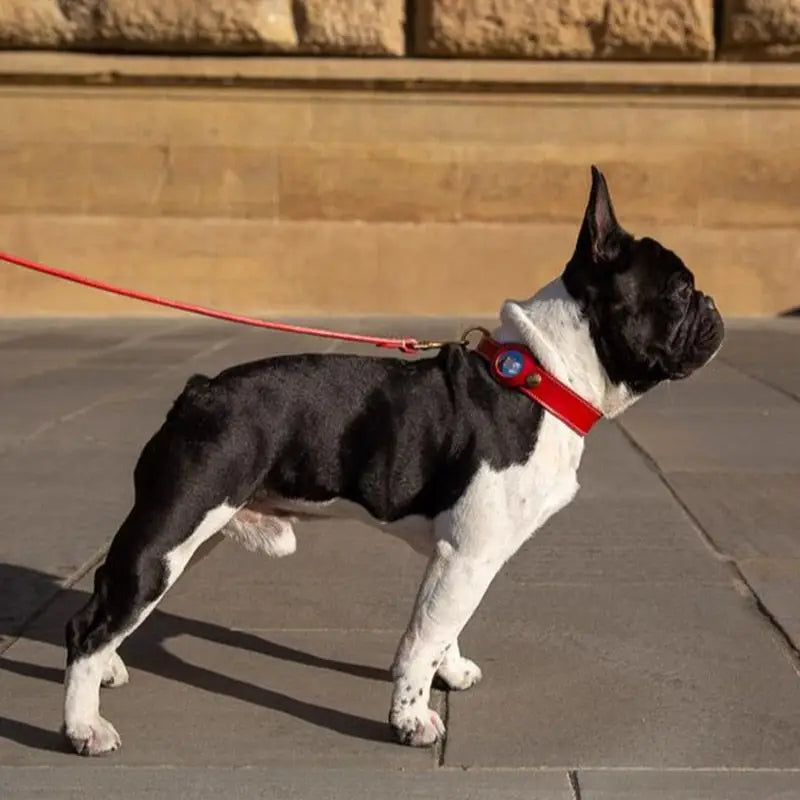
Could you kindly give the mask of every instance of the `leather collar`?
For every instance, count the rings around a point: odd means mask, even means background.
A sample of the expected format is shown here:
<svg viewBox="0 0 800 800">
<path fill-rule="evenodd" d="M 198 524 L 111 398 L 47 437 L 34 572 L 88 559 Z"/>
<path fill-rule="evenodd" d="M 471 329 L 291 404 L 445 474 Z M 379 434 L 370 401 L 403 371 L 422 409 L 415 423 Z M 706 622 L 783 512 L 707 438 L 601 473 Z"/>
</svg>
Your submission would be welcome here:
<svg viewBox="0 0 800 800">
<path fill-rule="evenodd" d="M 585 436 L 596 422 L 603 416 L 601 412 L 552 375 L 540 365 L 528 347 L 518 343 L 501 343 L 484 334 L 475 351 L 489 363 L 492 375 L 501 385 L 520 391 L 555 416 L 580 435 Z"/>
</svg>

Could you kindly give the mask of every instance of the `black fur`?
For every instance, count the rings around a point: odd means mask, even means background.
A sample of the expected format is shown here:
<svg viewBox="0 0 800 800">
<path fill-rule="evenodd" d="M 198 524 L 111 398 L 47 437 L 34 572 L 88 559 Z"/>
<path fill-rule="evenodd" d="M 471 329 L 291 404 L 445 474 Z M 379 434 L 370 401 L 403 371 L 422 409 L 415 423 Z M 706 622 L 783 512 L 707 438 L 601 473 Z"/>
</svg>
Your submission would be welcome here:
<svg viewBox="0 0 800 800">
<path fill-rule="evenodd" d="M 207 511 L 225 501 L 242 504 L 260 488 L 285 498 L 319 501 L 341 498 L 360 504 L 376 519 L 390 522 L 413 514 L 433 518 L 455 504 L 482 463 L 500 469 L 526 461 L 535 445 L 543 410 L 522 395 L 502 387 L 492 378 L 482 357 L 456 346 L 447 346 L 434 358 L 414 361 L 341 355 L 298 355 L 261 360 L 227 369 L 214 379 L 194 375 L 172 407 L 163 426 L 145 446 L 134 473 L 135 505 L 113 542 L 105 563 L 96 573 L 95 595 L 67 627 L 68 661 L 91 653 L 129 623 L 135 610 L 156 598 L 164 588 L 162 558 L 198 525 Z"/>
<path fill-rule="evenodd" d="M 618 225 L 605 178 L 592 166 L 592 189 L 574 253 L 566 267 L 563 278 L 566 288 L 579 303 L 588 319 L 595 349 L 612 382 L 625 384 L 640 395 L 661 381 L 683 378 L 707 361 L 721 344 L 724 332 L 722 319 L 709 297 L 695 290 L 693 275 L 678 256 L 651 238 L 636 239 Z"/>
<path fill-rule="evenodd" d="M 432 518 L 452 506 L 482 462 L 500 469 L 526 460 L 534 446 L 542 409 L 520 395 L 503 389 L 492 379 L 482 358 L 457 346 L 448 346 L 434 358 L 415 361 L 335 355 L 304 355 L 272 358 L 237 366 L 210 380 L 194 379 L 177 402 L 162 432 L 171 442 L 192 440 L 196 445 L 226 451 L 237 466 L 231 500 L 242 501 L 257 487 L 284 497 L 318 501 L 342 498 L 359 504 L 378 520 L 393 521 L 412 514 Z"/>
</svg>

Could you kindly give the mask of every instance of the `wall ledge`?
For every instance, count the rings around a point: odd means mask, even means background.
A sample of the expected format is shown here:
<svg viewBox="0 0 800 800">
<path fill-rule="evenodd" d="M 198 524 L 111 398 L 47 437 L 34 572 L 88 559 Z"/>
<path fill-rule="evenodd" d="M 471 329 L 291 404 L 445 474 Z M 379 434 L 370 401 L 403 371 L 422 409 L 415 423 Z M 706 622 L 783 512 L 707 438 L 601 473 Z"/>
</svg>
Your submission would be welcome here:
<svg viewBox="0 0 800 800">
<path fill-rule="evenodd" d="M 800 97 L 800 63 L 772 63 L 566 62 L 427 59 L 264 57 L 177 57 L 87 54 L 34 51 L 0 51 L 0 85 L 185 86 L 264 88 L 441 92 L 465 92 L 595 94 L 662 94 L 667 95 Z"/>
</svg>

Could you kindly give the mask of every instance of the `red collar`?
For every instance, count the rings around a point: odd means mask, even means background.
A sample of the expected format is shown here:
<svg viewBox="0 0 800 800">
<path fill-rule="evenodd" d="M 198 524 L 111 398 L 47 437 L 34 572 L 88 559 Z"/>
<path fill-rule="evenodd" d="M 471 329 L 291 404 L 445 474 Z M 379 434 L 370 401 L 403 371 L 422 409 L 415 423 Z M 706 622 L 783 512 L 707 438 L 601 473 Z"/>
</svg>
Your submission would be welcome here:
<svg viewBox="0 0 800 800">
<path fill-rule="evenodd" d="M 529 348 L 519 343 L 500 343 L 485 334 L 476 347 L 476 352 L 489 362 L 492 375 L 500 384 L 518 390 L 542 406 L 580 435 L 586 435 L 595 423 L 602 417 L 602 413 L 545 370 L 536 360 Z"/>
</svg>

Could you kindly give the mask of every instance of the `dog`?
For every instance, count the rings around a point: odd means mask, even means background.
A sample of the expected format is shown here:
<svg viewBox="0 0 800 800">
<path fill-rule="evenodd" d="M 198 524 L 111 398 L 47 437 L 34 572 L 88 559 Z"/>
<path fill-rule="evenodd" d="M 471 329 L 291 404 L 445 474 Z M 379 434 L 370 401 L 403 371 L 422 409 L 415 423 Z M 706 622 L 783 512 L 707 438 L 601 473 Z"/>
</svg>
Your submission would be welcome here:
<svg viewBox="0 0 800 800">
<path fill-rule="evenodd" d="M 503 376 L 476 350 L 449 344 L 433 358 L 411 360 L 338 354 L 277 357 L 231 367 L 213 378 L 193 376 L 140 456 L 134 472 L 135 500 L 95 575 L 93 595 L 66 625 L 67 666 L 65 677 L 64 732 L 78 754 L 97 755 L 118 749 L 121 738 L 99 710 L 99 687 L 123 685 L 129 677 L 116 649 L 148 616 L 181 574 L 198 547 L 219 533 L 274 557 L 286 556 L 295 551 L 294 520 L 362 509 L 375 524 L 404 537 L 430 559 L 411 616 L 394 658 L 389 724 L 396 741 L 413 746 L 429 746 L 446 733 L 440 717 L 427 705 L 434 676 L 453 689 L 467 689 L 482 679 L 480 667 L 460 653 L 457 639 L 501 566 L 554 514 L 574 499 L 584 439 L 569 423 L 512 384 L 514 368 Z M 591 190 L 573 254 L 560 276 L 526 301 L 506 301 L 490 341 L 525 353 L 573 400 L 607 418 L 615 417 L 658 383 L 685 378 L 711 360 L 723 343 L 725 325 L 713 299 L 696 289 L 693 275 L 678 256 L 651 238 L 637 239 L 618 225 L 605 177 L 593 166 Z"/>
</svg>

